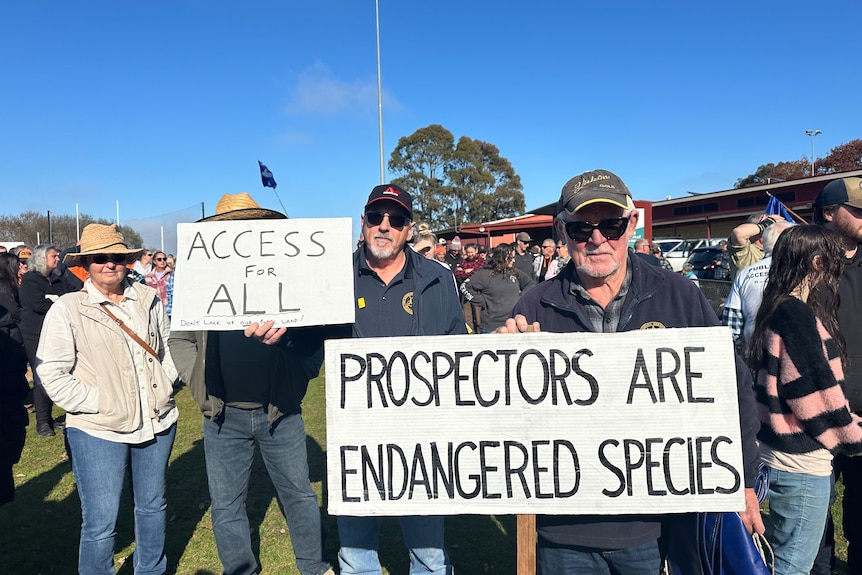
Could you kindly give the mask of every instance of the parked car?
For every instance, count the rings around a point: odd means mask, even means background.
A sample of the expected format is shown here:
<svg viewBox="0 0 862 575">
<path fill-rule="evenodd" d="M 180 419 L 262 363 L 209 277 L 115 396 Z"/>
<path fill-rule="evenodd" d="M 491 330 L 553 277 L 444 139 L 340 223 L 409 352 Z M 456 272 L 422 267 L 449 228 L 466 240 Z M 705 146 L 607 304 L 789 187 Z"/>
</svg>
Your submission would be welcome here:
<svg viewBox="0 0 862 575">
<path fill-rule="evenodd" d="M 690 254 L 685 263 L 690 263 L 698 279 L 714 279 L 714 261 L 721 253 L 721 248 L 716 245 L 711 246 L 703 246 L 693 249 Z M 731 281 L 728 277 L 726 281 Z"/>
<path fill-rule="evenodd" d="M 712 246 L 717 244 L 721 238 L 695 238 L 691 239 L 675 238 L 655 238 L 652 243 L 660 248 L 663 256 L 670 262 L 674 271 L 679 272 L 682 270 L 682 266 L 696 249 L 706 246 Z"/>
</svg>

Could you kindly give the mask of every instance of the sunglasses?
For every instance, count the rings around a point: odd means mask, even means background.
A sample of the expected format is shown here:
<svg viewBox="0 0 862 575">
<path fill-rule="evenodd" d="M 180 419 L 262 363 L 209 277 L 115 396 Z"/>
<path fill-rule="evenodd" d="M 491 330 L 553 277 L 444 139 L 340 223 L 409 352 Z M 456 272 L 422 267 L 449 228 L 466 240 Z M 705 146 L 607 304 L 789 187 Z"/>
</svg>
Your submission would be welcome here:
<svg viewBox="0 0 862 575">
<path fill-rule="evenodd" d="M 92 262 L 101 265 L 105 264 L 110 261 L 116 264 L 125 264 L 127 255 L 123 254 L 99 254 L 90 256 Z"/>
<path fill-rule="evenodd" d="M 379 212 L 365 212 L 365 219 L 368 224 L 372 226 L 378 226 L 383 222 L 384 216 L 388 216 L 390 225 L 394 228 L 403 228 L 409 219 L 407 216 L 401 215 L 395 215 Z"/>
<path fill-rule="evenodd" d="M 154 258 L 155 261 L 167 261 L 167 258 Z"/>
<path fill-rule="evenodd" d="M 610 218 L 603 220 L 597 224 L 582 221 L 568 222 L 565 223 L 565 229 L 568 236 L 573 240 L 577 242 L 584 242 L 590 239 L 594 230 L 598 229 L 601 234 L 608 240 L 615 240 L 620 238 L 625 233 L 629 221 L 629 217 L 620 217 L 616 218 Z"/>
</svg>

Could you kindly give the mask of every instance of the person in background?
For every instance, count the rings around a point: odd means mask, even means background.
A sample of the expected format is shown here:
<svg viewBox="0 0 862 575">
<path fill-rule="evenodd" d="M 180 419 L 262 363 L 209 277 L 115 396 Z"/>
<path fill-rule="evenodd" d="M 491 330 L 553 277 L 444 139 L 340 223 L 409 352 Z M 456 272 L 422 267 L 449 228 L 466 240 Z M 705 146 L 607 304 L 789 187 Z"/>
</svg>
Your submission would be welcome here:
<svg viewBox="0 0 862 575">
<path fill-rule="evenodd" d="M 683 276 L 692 280 L 698 285 L 698 277 L 694 270 L 693 264 L 687 262 L 682 265 L 682 274 Z"/>
<path fill-rule="evenodd" d="M 446 261 L 446 248 L 443 246 L 438 246 L 435 250 L 434 255 L 434 259 L 446 267 L 451 269 L 449 265 Z"/>
<path fill-rule="evenodd" d="M 133 270 L 143 278 L 152 271 L 153 267 L 152 260 L 154 254 L 152 250 L 144 248 L 139 257 L 130 268 Z"/>
<path fill-rule="evenodd" d="M 568 264 L 571 259 L 569 253 L 568 248 L 566 244 L 563 240 L 559 240 L 556 245 L 557 254 L 558 262 L 558 270 L 561 272 Z"/>
<path fill-rule="evenodd" d="M 521 297 L 500 333 L 520 333 L 539 330 L 557 333 L 582 332 L 608 333 L 634 330 L 714 326 L 718 323 L 714 311 L 699 289 L 688 280 L 676 274 L 666 273 L 629 255 L 628 242 L 634 235 L 639 215 L 633 204 L 628 188 L 618 176 L 606 170 L 596 170 L 573 177 L 563 186 L 557 206 L 554 224 L 558 237 L 566 237 L 573 263 L 552 280 L 536 285 Z M 661 556 L 658 540 L 662 532 L 662 523 L 656 516 L 636 515 L 603 516 L 599 515 L 541 516 L 536 517 L 538 536 L 538 555 L 542 575 L 617 573 L 628 575 L 654 575 L 660 572 Z M 753 486 L 756 473 L 757 449 L 755 438 L 758 424 L 750 372 L 740 359 L 736 357 L 735 364 L 744 468 L 745 510 L 739 515 L 748 530 L 764 531 Z M 669 543 L 684 546 L 689 541 L 677 540 Z M 611 433 L 614 422 L 603 422 Z M 660 337 L 660 332 L 653 331 L 651 337 Z"/>
<path fill-rule="evenodd" d="M 59 265 L 59 251 L 54 245 L 42 244 L 34 249 L 30 264 L 30 270 L 22 277 L 20 297 L 22 307 L 20 328 L 30 365 L 33 370 L 33 396 L 36 419 L 36 434 L 41 437 L 55 436 L 56 423 L 52 415 L 53 403 L 44 389 L 36 368 L 36 355 L 45 316 L 54 303 L 64 294 L 75 290 L 77 286 L 70 285 L 65 275 L 56 276 L 52 273 Z"/>
<path fill-rule="evenodd" d="M 780 233 L 795 224 L 784 221 L 780 221 L 766 228 L 762 235 L 762 246 L 764 250 L 765 257 L 759 261 L 745 268 L 739 272 L 734 280 L 722 311 L 722 324 L 730 327 L 734 342 L 740 355 L 747 357 L 749 341 L 754 330 L 754 319 L 760 306 L 763 292 L 772 262 L 771 253 Z"/>
<path fill-rule="evenodd" d="M 168 463 L 176 432 L 177 411 L 172 394 L 177 373 L 167 346 L 168 330 L 163 307 L 154 289 L 127 280 L 125 264 L 134 260 L 141 250 L 128 248 L 116 225 L 89 224 L 82 232 L 79 253 L 66 255 L 66 263 L 86 266 L 90 273 L 83 290 L 65 294 L 48 309 L 36 357 L 36 371 L 48 395 L 67 412 L 65 431 L 82 517 L 77 572 L 84 574 L 114 574 L 116 527 L 125 478 L 130 475 L 135 528 L 134 573 L 161 574 L 165 572 L 166 480 Z"/>
<path fill-rule="evenodd" d="M 713 268 L 713 279 L 718 280 L 726 280 L 730 279 L 730 257 L 726 240 L 721 240 L 718 244 L 720 250 L 714 259 L 712 264 Z"/>
<path fill-rule="evenodd" d="M 665 270 L 673 272 L 674 271 L 672 265 L 669 261 L 663 254 L 660 247 L 655 244 L 650 244 L 650 250 L 652 254 L 659 262 L 660 267 Z"/>
<path fill-rule="evenodd" d="M 172 270 L 175 270 L 175 258 L 174 254 L 167 254 L 167 267 Z"/>
<path fill-rule="evenodd" d="M 29 246 L 21 244 L 8 252 L 18 257 L 18 281 L 20 285 L 24 275 L 29 271 L 29 260 L 32 254 L 32 250 Z"/>
<path fill-rule="evenodd" d="M 0 253 L 7 253 L 8 251 L 6 247 L 4 245 L 0 244 Z"/>
<path fill-rule="evenodd" d="M 660 261 L 652 254 L 650 245 L 648 240 L 640 238 L 635 241 L 633 247 L 633 254 L 638 258 L 649 265 L 661 267 Z"/>
<path fill-rule="evenodd" d="M 420 254 L 429 259 L 434 259 L 434 255 L 437 244 L 437 237 L 430 229 L 427 223 L 422 223 L 417 225 L 417 233 L 412 246 L 415 251 Z"/>
<path fill-rule="evenodd" d="M 535 281 L 536 277 L 534 267 L 534 256 L 530 251 L 530 247 L 533 241 L 530 235 L 526 232 L 520 232 L 516 235 L 516 239 L 514 247 L 515 251 L 515 261 L 514 266 L 529 276 Z"/>
<path fill-rule="evenodd" d="M 484 258 L 479 257 L 478 245 L 474 243 L 469 243 L 464 248 L 465 256 L 458 264 L 453 271 L 457 286 L 460 288 L 464 281 L 470 277 L 478 270 L 482 269 L 485 265 Z M 477 331 L 480 321 L 480 312 L 479 308 L 475 306 L 462 295 L 462 307 L 465 319 L 469 330 L 474 333 Z"/>
<path fill-rule="evenodd" d="M 533 274 L 536 279 L 536 283 L 538 283 L 552 278 L 560 272 L 559 263 L 556 257 L 556 245 L 553 239 L 547 238 L 542 242 L 540 254 L 534 259 L 533 270 Z"/>
<path fill-rule="evenodd" d="M 0 506 L 13 500 L 15 490 L 13 472 L 13 465 L 19 461 L 25 444 L 26 428 L 29 422 L 28 412 L 23 403 L 29 392 L 29 386 L 26 379 L 27 357 L 19 327 L 21 307 L 18 295 L 19 289 L 17 278 L 18 266 L 18 258 L 13 254 L 0 251 Z"/>
<path fill-rule="evenodd" d="M 454 236 L 449 242 L 445 260 L 446 262 L 454 272 L 463 258 L 462 249 L 462 244 L 459 236 Z"/>
<path fill-rule="evenodd" d="M 167 257 L 164 252 L 156 251 L 152 259 L 153 267 L 152 271 L 145 276 L 145 280 L 146 284 L 156 290 L 164 306 L 168 306 L 167 284 L 169 279 L 172 274 L 172 269 L 167 266 Z"/>
<path fill-rule="evenodd" d="M 802 225 L 790 228 L 780 235 L 774 247 L 768 279 L 756 318 L 749 351 L 752 368 L 757 370 L 755 389 L 760 408 L 761 429 L 758 435 L 761 459 L 769 466 L 768 513 L 764 518 L 767 539 L 773 547 L 776 575 L 807 575 L 813 566 L 823 533 L 829 506 L 833 453 L 839 451 L 852 456 L 862 456 L 862 419 L 851 412 L 841 387 L 847 358 L 837 320 L 838 284 L 844 265 L 844 249 L 839 235 L 821 226 Z"/>
<path fill-rule="evenodd" d="M 764 254 L 762 246 L 762 235 L 765 229 L 777 221 L 786 221 L 780 215 L 769 215 L 765 214 L 755 214 L 748 217 L 746 222 L 734 228 L 729 237 L 728 247 L 730 268 L 730 280 L 734 279 L 740 270 L 762 259 Z"/>
<path fill-rule="evenodd" d="M 506 243 L 493 248 L 484 267 L 474 273 L 461 284 L 460 290 L 468 303 L 479 308 L 481 321 L 475 330 L 479 333 L 490 333 L 505 323 L 519 297 L 536 283 L 531 278 L 514 267 L 514 250 Z"/>
</svg>

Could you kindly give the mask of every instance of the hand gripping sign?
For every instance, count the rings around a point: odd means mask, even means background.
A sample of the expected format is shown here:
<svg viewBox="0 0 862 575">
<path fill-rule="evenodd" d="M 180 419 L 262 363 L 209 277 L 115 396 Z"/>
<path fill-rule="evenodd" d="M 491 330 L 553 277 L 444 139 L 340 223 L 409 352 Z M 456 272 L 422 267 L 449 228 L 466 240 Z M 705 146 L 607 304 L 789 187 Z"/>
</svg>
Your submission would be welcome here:
<svg viewBox="0 0 862 575">
<path fill-rule="evenodd" d="M 327 341 L 326 348 L 327 456 L 329 512 L 336 515 L 473 514 L 649 514 L 697 511 L 738 511 L 745 507 L 735 365 L 730 332 L 724 327 L 635 331 L 615 334 L 538 334 L 377 338 Z"/>
<path fill-rule="evenodd" d="M 352 323 L 354 319 L 353 295 L 351 222 L 349 218 L 324 219 L 244 220 L 203 222 L 178 225 L 178 250 L 171 327 L 180 330 L 238 330 L 254 322 L 274 320 L 276 327 Z"/>
</svg>

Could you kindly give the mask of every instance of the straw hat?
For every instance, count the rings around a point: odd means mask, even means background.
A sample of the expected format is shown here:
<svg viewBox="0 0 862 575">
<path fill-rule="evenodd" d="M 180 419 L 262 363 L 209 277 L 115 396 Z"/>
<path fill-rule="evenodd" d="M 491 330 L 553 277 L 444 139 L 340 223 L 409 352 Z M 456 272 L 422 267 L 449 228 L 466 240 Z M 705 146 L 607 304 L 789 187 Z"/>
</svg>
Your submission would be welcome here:
<svg viewBox="0 0 862 575">
<path fill-rule="evenodd" d="M 285 215 L 272 210 L 261 208 L 252 198 L 247 192 L 241 192 L 237 194 L 224 194 L 217 203 L 215 215 L 200 219 L 199 222 L 214 221 L 237 220 L 274 219 L 287 219 Z"/>
<path fill-rule="evenodd" d="M 125 254 L 127 263 L 134 261 L 145 250 L 141 249 L 130 249 L 125 242 L 123 235 L 118 231 L 116 224 L 107 225 L 94 223 L 86 226 L 83 231 L 79 243 L 80 249 L 78 253 L 67 253 L 64 259 L 64 263 L 74 266 L 81 265 L 81 259 L 86 256 L 100 254 Z"/>
</svg>

